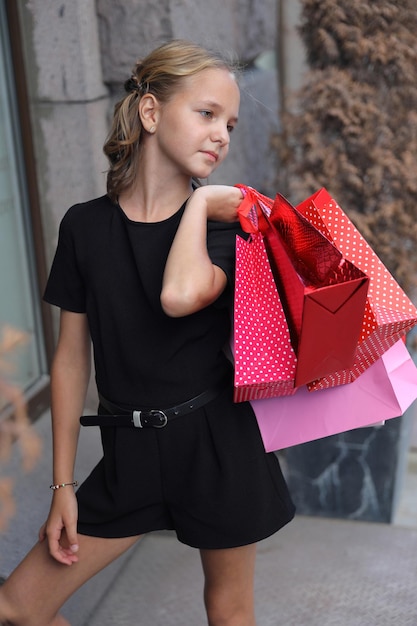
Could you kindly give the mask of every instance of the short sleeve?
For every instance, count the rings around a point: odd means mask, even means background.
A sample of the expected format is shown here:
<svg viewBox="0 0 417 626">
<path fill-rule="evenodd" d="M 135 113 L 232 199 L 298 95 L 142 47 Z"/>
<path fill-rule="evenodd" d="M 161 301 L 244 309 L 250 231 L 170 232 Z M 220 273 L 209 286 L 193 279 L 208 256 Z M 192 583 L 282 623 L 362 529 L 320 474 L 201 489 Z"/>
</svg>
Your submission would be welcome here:
<svg viewBox="0 0 417 626">
<path fill-rule="evenodd" d="M 45 290 L 43 299 L 47 302 L 66 310 L 79 313 L 86 313 L 86 306 L 85 287 L 77 259 L 75 229 L 76 221 L 74 218 L 75 206 L 66 213 L 60 224 L 58 242 L 56 251 Z"/>
<path fill-rule="evenodd" d="M 229 285 L 234 286 L 236 236 L 236 234 L 246 239 L 248 235 L 242 231 L 238 222 L 232 223 L 228 223 L 213 221 L 208 221 L 207 248 L 212 263 L 220 267 L 225 273 L 227 277 Z"/>
</svg>

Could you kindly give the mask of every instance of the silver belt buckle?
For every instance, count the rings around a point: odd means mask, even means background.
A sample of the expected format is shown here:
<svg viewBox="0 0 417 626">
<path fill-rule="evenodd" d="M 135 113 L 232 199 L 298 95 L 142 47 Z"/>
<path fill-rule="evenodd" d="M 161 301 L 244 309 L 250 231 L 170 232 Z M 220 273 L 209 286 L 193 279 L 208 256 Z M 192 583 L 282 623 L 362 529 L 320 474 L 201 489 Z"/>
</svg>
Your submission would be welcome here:
<svg viewBox="0 0 417 626">
<path fill-rule="evenodd" d="M 150 416 L 158 417 L 162 418 L 159 424 L 152 424 L 149 426 L 156 428 L 162 428 L 166 426 L 168 422 L 168 417 L 163 411 L 159 410 L 151 410 L 147 412 Z M 142 423 L 141 415 L 142 411 L 134 410 L 132 416 L 133 425 L 138 428 L 142 428 L 146 427 Z"/>
</svg>

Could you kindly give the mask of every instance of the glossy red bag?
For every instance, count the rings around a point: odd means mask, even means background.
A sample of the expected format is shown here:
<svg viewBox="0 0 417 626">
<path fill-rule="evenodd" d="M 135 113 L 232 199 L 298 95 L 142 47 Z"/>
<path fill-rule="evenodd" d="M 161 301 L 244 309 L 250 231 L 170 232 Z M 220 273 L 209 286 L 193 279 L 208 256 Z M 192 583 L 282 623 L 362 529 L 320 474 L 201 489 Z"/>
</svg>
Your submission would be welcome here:
<svg viewBox="0 0 417 626">
<path fill-rule="evenodd" d="M 324 376 L 310 385 L 310 389 L 321 389 L 351 382 L 357 378 L 413 327 L 417 322 L 417 309 L 360 233 L 327 190 L 323 188 L 297 206 L 298 211 L 316 228 L 325 236 L 330 239 L 346 258 L 368 275 L 370 279 L 368 294 L 359 337 L 355 351 L 355 357 L 352 365 Z"/>
<path fill-rule="evenodd" d="M 289 328 L 292 344 L 297 357 L 295 386 L 299 387 L 338 370 L 352 366 L 362 324 L 369 280 L 365 273 L 344 257 L 340 251 L 325 235 L 282 196 L 278 193 L 274 201 L 251 188 L 239 185 L 246 196 L 239 209 L 242 228 L 249 232 L 261 232 L 264 238 L 269 259 Z"/>
</svg>

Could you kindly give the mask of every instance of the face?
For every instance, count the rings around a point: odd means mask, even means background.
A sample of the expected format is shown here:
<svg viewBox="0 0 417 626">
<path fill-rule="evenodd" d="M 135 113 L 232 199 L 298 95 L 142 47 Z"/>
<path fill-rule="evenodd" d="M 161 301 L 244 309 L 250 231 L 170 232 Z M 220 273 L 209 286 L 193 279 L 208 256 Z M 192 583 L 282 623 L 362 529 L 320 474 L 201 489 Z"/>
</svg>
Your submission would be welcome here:
<svg viewBox="0 0 417 626">
<path fill-rule="evenodd" d="M 239 89 L 234 78 L 227 69 L 207 69 L 198 74 L 184 79 L 181 90 L 172 97 L 170 101 L 160 107 L 155 139 L 162 167 L 166 165 L 188 176 L 206 178 L 217 168 L 227 155 L 230 141 L 230 135 L 237 122 L 240 99 Z"/>
</svg>

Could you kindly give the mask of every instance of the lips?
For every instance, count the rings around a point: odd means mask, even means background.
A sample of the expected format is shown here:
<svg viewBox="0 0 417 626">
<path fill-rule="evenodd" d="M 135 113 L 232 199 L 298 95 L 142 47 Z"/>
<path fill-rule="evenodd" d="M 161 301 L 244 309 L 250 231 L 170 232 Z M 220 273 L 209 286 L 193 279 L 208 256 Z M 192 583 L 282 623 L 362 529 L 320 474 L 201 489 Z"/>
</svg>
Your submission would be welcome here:
<svg viewBox="0 0 417 626">
<path fill-rule="evenodd" d="M 216 162 L 218 160 L 219 156 L 216 152 L 210 151 L 202 151 L 212 162 Z"/>
</svg>

